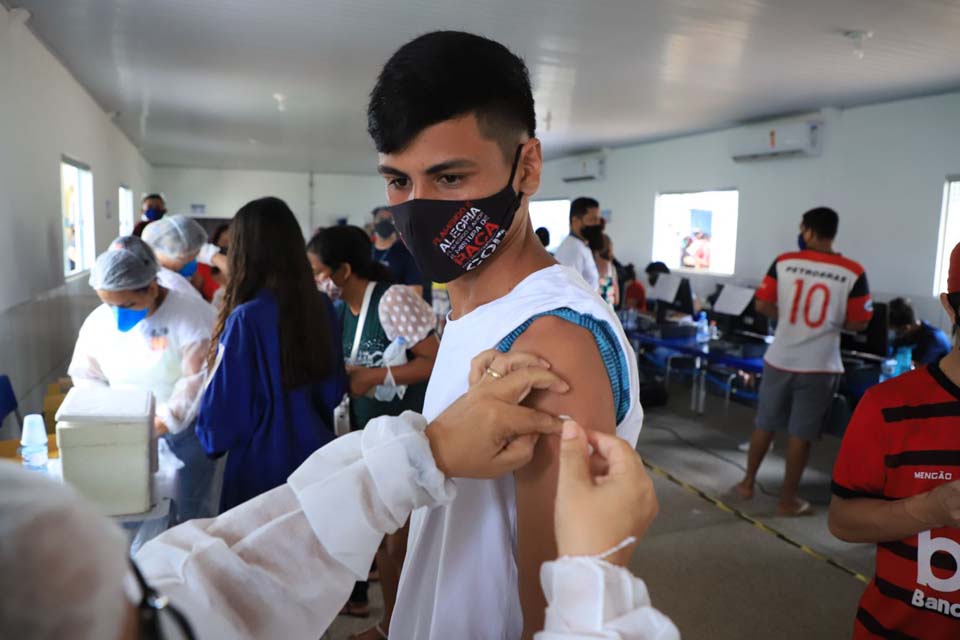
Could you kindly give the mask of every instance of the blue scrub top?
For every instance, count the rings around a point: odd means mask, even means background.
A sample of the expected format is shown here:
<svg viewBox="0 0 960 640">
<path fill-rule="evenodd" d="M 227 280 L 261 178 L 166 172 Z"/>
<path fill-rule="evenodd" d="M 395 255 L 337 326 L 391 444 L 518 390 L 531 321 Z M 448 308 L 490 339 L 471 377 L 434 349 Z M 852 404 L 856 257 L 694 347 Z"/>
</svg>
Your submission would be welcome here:
<svg viewBox="0 0 960 640">
<path fill-rule="evenodd" d="M 892 346 L 894 351 L 901 346 L 913 346 L 913 360 L 922 365 L 928 365 L 938 361 L 952 350 L 951 342 L 943 331 L 926 321 L 922 321 L 919 329 L 910 336 L 895 340 Z"/>
<path fill-rule="evenodd" d="M 278 326 L 278 307 L 272 294 L 262 290 L 256 298 L 236 308 L 229 317 L 220 340 L 223 349 L 222 358 L 202 398 L 196 432 L 208 456 L 215 457 L 229 453 L 225 468 L 220 506 L 221 512 L 279 486 L 315 451 L 334 438 L 332 413 L 347 390 L 347 378 L 344 369 L 340 333 L 331 302 L 324 296 L 332 332 L 333 374 L 326 379 L 291 390 L 285 390 L 282 383 Z"/>
</svg>

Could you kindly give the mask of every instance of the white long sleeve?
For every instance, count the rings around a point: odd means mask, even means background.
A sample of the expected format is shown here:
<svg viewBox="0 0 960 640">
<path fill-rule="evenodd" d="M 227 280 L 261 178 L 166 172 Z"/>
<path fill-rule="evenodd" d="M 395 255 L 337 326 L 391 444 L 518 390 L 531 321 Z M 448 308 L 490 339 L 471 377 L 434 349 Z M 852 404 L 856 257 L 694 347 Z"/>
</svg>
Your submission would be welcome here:
<svg viewBox="0 0 960 640">
<path fill-rule="evenodd" d="M 363 432 L 346 435 L 313 454 L 289 479 L 288 483 L 241 505 L 214 519 L 192 521 L 170 530 L 143 546 L 135 559 L 150 584 L 170 598 L 190 619 L 198 638 L 274 638 L 316 640 L 336 617 L 356 580 L 365 578 L 383 535 L 399 529 L 414 508 L 440 504 L 453 498 L 455 486 L 438 471 L 423 431 L 427 423 L 419 414 L 407 413 L 398 418 L 381 418 L 371 422 Z"/>
<path fill-rule="evenodd" d="M 565 557 L 544 564 L 541 569 L 541 581 L 548 604 L 544 630 L 535 635 L 535 640 L 678 640 L 681 636 L 671 620 L 652 607 L 645 583 L 625 569 L 595 558 L 581 557 Z"/>
<path fill-rule="evenodd" d="M 414 508 L 444 504 L 454 497 L 456 486 L 437 469 L 424 430 L 427 422 L 418 414 L 408 412 L 397 418 L 383 417 L 371 421 L 363 431 L 343 436 L 314 453 L 284 484 L 213 519 L 191 521 L 167 531 L 142 547 L 135 559 L 147 580 L 185 614 L 199 640 L 274 638 L 316 640 L 327 629 L 347 599 L 355 581 L 365 578 L 383 535 L 398 530 Z M 668 619 L 651 606 L 644 583 L 625 570 L 592 558 L 564 558 L 543 565 L 541 579 L 548 602 L 545 630 L 536 635 L 537 640 L 611 639 L 650 640 L 676 640 L 680 635 Z"/>
</svg>

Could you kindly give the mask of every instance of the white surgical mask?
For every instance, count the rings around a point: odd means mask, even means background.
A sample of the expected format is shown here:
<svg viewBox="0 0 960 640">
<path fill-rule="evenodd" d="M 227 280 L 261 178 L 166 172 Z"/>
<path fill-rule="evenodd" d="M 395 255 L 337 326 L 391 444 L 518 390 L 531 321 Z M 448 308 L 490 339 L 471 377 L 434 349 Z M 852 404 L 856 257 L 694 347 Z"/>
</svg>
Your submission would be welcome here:
<svg viewBox="0 0 960 640">
<path fill-rule="evenodd" d="M 342 290 L 340 287 L 335 284 L 332 278 L 324 277 L 323 279 L 317 282 L 317 289 L 328 296 L 332 301 L 336 301 L 341 298 Z"/>
</svg>

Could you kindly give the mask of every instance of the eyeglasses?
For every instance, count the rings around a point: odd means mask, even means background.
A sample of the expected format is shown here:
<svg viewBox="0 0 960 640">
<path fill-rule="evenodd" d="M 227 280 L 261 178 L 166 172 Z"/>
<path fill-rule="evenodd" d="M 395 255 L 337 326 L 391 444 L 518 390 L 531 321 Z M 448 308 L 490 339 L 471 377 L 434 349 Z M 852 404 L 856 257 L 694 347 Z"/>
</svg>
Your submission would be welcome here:
<svg viewBox="0 0 960 640">
<path fill-rule="evenodd" d="M 143 594 L 140 602 L 137 606 L 139 635 L 142 640 L 173 640 L 165 636 L 162 629 L 170 625 L 160 623 L 165 616 L 178 631 L 178 636 L 188 640 L 197 640 L 192 627 L 182 612 L 172 605 L 167 597 L 159 593 L 148 584 L 136 564 L 130 559 L 130 566 Z"/>
</svg>

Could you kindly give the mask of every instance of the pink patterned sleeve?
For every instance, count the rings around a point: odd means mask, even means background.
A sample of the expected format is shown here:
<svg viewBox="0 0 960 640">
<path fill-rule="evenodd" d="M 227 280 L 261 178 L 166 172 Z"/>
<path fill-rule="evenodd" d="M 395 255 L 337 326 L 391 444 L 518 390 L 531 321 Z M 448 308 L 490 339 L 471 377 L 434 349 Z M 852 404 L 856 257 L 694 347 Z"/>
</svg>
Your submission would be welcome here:
<svg viewBox="0 0 960 640">
<path fill-rule="evenodd" d="M 413 290 L 404 285 L 395 285 L 386 291 L 381 299 L 378 310 L 381 323 L 388 338 L 392 341 L 401 335 L 411 347 L 419 343 L 436 330 L 436 318 L 431 307 Z"/>
</svg>

